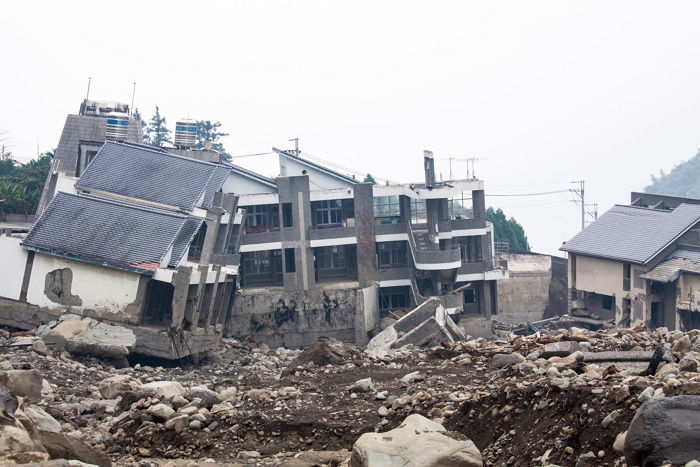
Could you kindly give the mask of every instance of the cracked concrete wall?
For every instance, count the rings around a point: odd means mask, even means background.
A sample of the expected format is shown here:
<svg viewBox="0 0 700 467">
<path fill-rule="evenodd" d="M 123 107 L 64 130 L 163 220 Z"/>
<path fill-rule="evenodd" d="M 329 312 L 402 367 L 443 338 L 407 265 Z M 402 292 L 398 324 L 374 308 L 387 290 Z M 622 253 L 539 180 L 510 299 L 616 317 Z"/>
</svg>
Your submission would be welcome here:
<svg viewBox="0 0 700 467">
<path fill-rule="evenodd" d="M 233 317 L 226 330 L 226 335 L 238 337 L 251 336 L 256 343 L 264 343 L 271 346 L 301 347 L 309 345 L 320 337 L 333 337 L 341 340 L 355 341 L 356 310 L 364 311 L 364 295 L 360 289 L 333 289 L 327 288 L 308 291 L 273 291 L 239 292 L 234 307 Z"/>
<path fill-rule="evenodd" d="M 543 319 L 549 299 L 550 284 L 552 276 L 552 262 L 550 256 L 544 255 L 511 254 L 507 256 L 509 275 L 509 280 L 499 281 L 497 289 L 498 303 L 498 320 L 505 322 L 514 322 L 535 321 Z"/>
<path fill-rule="evenodd" d="M 141 303 L 145 294 L 145 288 L 141 274 L 109 268 L 78 261 L 37 253 L 33 265 L 27 293 L 27 302 L 49 310 L 70 310 L 75 313 L 109 321 L 136 323 L 140 321 Z"/>
</svg>

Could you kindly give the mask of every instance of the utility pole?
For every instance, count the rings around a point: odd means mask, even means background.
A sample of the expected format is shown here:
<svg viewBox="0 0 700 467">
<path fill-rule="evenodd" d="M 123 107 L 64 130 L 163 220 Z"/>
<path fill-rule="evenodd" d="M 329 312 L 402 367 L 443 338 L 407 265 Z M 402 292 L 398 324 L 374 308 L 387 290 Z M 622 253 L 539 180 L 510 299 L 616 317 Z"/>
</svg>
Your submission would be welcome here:
<svg viewBox="0 0 700 467">
<path fill-rule="evenodd" d="M 579 181 L 572 181 L 571 184 L 579 184 L 579 188 L 574 188 L 570 190 L 575 195 L 579 198 L 579 200 L 575 199 L 573 200 L 576 204 L 580 203 L 581 211 L 581 230 L 585 229 L 585 217 L 586 211 L 585 206 L 586 208 L 585 201 L 585 181 L 581 180 Z"/>
<path fill-rule="evenodd" d="M 300 153 L 299 150 L 299 138 L 293 138 L 288 140 L 289 142 L 294 141 L 295 143 L 295 155 L 298 157 Z"/>
</svg>

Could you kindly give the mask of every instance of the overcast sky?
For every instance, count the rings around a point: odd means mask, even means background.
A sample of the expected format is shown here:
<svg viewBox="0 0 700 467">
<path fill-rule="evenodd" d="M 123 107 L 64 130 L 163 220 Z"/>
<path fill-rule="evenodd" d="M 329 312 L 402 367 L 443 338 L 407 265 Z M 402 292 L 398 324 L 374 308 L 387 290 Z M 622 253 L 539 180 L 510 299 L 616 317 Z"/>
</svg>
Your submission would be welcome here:
<svg viewBox="0 0 700 467">
<path fill-rule="evenodd" d="M 131 102 L 132 82 L 136 82 L 136 105 L 148 118 L 157 104 L 172 128 L 180 116 L 221 121 L 230 135 L 224 143 L 232 155 L 269 151 L 272 146 L 289 147 L 288 138 L 299 137 L 301 149 L 319 157 L 396 181 L 422 180 L 422 150 L 433 149 L 444 178 L 449 176 L 448 158 L 480 157 L 476 175 L 485 180 L 488 194 L 530 193 L 571 188 L 571 180 L 586 180 L 587 200 L 599 203 L 601 213 L 615 203 L 629 203 L 629 191 L 643 189 L 652 174 L 692 157 L 700 145 L 700 1 L 426 1 L 207 1 L 183 2 L 4 2 L 0 14 L 0 129 L 7 130 L 12 152 L 23 161 L 57 145 L 66 114 L 76 113 L 92 76 L 91 98 Z M 500 206 L 523 224 L 534 250 L 552 253 L 580 228 L 580 216 L 567 193 L 544 196 L 486 198 L 489 205 Z M 239 159 L 239 163 L 270 174 L 277 164 L 264 157 Z M 464 162 L 455 162 L 453 172 L 465 174 Z"/>
</svg>

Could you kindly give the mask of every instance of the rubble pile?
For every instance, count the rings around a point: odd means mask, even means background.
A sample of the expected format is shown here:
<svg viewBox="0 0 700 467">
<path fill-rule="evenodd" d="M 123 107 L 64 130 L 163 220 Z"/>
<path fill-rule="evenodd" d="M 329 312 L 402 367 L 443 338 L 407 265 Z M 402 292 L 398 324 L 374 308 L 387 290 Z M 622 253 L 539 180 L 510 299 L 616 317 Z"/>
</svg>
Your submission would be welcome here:
<svg viewBox="0 0 700 467">
<path fill-rule="evenodd" d="M 638 463 L 671 455 L 660 448 L 670 431 L 663 423 L 674 426 L 673 439 L 683 439 L 684 456 L 700 457 L 697 425 L 700 415 L 700 331 L 683 332 L 637 328 L 593 331 L 573 327 L 522 336 L 512 334 L 495 340 L 469 339 L 429 348 L 405 346 L 377 356 L 326 338 L 303 352 L 227 339 L 203 360 L 168 367 L 144 361 L 119 369 L 116 361 L 71 354 L 30 335 L 14 337 L 4 330 L 0 335 L 3 346 L 0 358 L 0 400 L 3 411 L 0 451 L 1 465 L 63 458 L 101 465 L 173 465 L 177 459 L 257 465 L 402 465 L 401 460 L 414 458 L 413 451 L 440 453 L 421 465 L 485 465 L 626 465 L 625 456 Z M 407 444 L 407 430 L 415 434 Z"/>
</svg>

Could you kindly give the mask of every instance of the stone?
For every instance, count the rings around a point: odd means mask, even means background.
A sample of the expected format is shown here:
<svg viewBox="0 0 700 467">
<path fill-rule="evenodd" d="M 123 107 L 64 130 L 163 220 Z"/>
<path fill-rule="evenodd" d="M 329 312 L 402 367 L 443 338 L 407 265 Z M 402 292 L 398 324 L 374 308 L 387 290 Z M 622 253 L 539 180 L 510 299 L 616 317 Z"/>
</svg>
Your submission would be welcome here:
<svg viewBox="0 0 700 467">
<path fill-rule="evenodd" d="M 89 446 L 77 438 L 61 433 L 45 432 L 40 432 L 40 439 L 41 443 L 53 458 L 75 459 L 88 464 L 92 464 L 101 467 L 111 467 L 111 462 L 108 456 L 100 450 L 93 447 Z"/>
<path fill-rule="evenodd" d="M 24 397 L 31 401 L 36 402 L 41 401 L 41 392 L 43 379 L 38 370 L 34 369 L 28 370 L 11 370 L 4 373 L 0 373 L 0 384 L 4 385 L 13 394 L 17 396 Z"/>
<path fill-rule="evenodd" d="M 229 387 L 224 389 L 219 393 L 219 397 L 220 397 L 222 401 L 234 401 L 236 398 L 238 391 L 239 390 L 235 387 Z"/>
<path fill-rule="evenodd" d="M 500 368 L 509 367 L 516 364 L 520 363 L 526 360 L 522 355 L 516 352 L 508 354 L 502 353 L 493 355 L 493 356 L 489 364 L 491 368 Z"/>
<path fill-rule="evenodd" d="M 189 428 L 193 430 L 199 430 L 203 427 L 203 423 L 199 420 L 193 420 L 189 422 Z"/>
<path fill-rule="evenodd" d="M 646 388 L 637 396 L 639 402 L 643 403 L 649 400 L 653 397 L 654 391 L 654 387 L 650 386 Z"/>
<path fill-rule="evenodd" d="M 90 318 L 64 320 L 57 322 L 53 322 L 39 329 L 37 333 L 47 344 L 52 343 L 59 349 L 64 349 L 71 353 L 81 355 L 90 355 L 108 358 L 120 358 L 130 354 L 136 343 L 134 331 L 126 327 L 106 324 Z"/>
<path fill-rule="evenodd" d="M 576 460 L 575 467 L 592 467 L 598 465 L 598 460 L 596 454 L 590 451 L 580 455 Z"/>
<path fill-rule="evenodd" d="M 247 459 L 259 458 L 262 455 L 259 452 L 255 451 L 240 451 L 238 455 L 240 458 Z"/>
<path fill-rule="evenodd" d="M 31 421 L 35 428 L 41 431 L 61 433 L 62 428 L 60 423 L 43 409 L 37 406 L 25 406 L 22 410 L 29 420 Z"/>
<path fill-rule="evenodd" d="M 627 431 L 623 431 L 625 432 L 620 433 L 617 435 L 613 444 L 613 449 L 615 452 L 622 453 L 624 452 L 625 439 L 626 437 Z"/>
<path fill-rule="evenodd" d="M 321 337 L 314 342 L 294 359 L 291 366 L 292 368 L 310 363 L 320 366 L 340 364 L 346 361 L 352 360 L 356 358 L 360 355 L 359 351 L 351 346 L 333 338 L 325 337 Z"/>
<path fill-rule="evenodd" d="M 389 412 L 387 408 L 383 406 L 381 406 L 377 411 L 378 415 L 382 417 L 384 417 L 388 416 Z"/>
<path fill-rule="evenodd" d="M 187 390 L 180 383 L 172 381 L 155 381 L 153 382 L 147 383 L 141 386 L 141 389 L 158 397 L 168 399 L 178 396 L 184 396 Z"/>
<path fill-rule="evenodd" d="M 113 375 L 100 382 L 98 385 L 98 389 L 103 398 L 108 399 L 113 399 L 123 394 L 124 393 L 136 390 L 141 384 L 128 375 Z"/>
<path fill-rule="evenodd" d="M 180 433 L 184 431 L 188 427 L 189 423 L 189 416 L 185 414 L 181 414 L 171 418 L 165 422 L 164 426 L 167 430 L 171 430 L 177 432 L 175 433 Z"/>
<path fill-rule="evenodd" d="M 674 352 L 685 353 L 690 351 L 692 347 L 692 343 L 687 335 L 685 335 L 680 338 L 673 343 L 672 350 Z"/>
<path fill-rule="evenodd" d="M 4 456 L 17 453 L 43 451 L 42 447 L 36 443 L 32 439 L 30 435 L 25 429 L 12 425 L 0 425 L 0 459 Z M 48 460 L 48 455 L 46 455 L 44 460 Z"/>
<path fill-rule="evenodd" d="M 612 412 L 606 416 L 603 420 L 601 424 L 603 428 L 607 428 L 609 426 L 622 414 L 622 410 L 621 409 L 617 409 Z"/>
<path fill-rule="evenodd" d="M 199 407 L 204 407 L 210 410 L 213 405 L 223 402 L 218 393 L 207 388 L 203 386 L 196 386 L 191 388 L 186 392 L 185 397 L 191 401 L 195 399 L 195 398 L 200 400 Z"/>
<path fill-rule="evenodd" d="M 555 367 L 561 369 L 571 369 L 576 367 L 580 365 L 584 358 L 584 354 L 580 351 L 577 351 L 565 357 L 551 357 L 547 360 Z"/>
<path fill-rule="evenodd" d="M 437 467 L 441 466 L 460 467 L 479 467 L 483 465 L 481 454 L 472 441 L 468 440 L 456 440 L 447 436 L 443 426 L 417 414 L 412 414 L 406 418 L 399 427 L 384 433 L 366 433 L 361 435 L 353 447 L 350 463 L 350 467 L 403 466 L 410 467 Z"/>
<path fill-rule="evenodd" d="M 364 393 L 372 392 L 374 388 L 374 384 L 371 378 L 365 378 L 355 382 L 350 389 L 351 392 L 366 392 Z"/>
<path fill-rule="evenodd" d="M 148 407 L 147 413 L 153 417 L 157 421 L 165 421 L 171 417 L 175 412 L 173 408 L 163 403 L 159 403 Z"/>
<path fill-rule="evenodd" d="M 655 399 L 645 402 L 637 411 L 630 425 L 625 439 L 624 452 L 628 465 L 659 465 L 665 460 L 671 461 L 675 465 L 681 465 L 696 459 L 700 459 L 700 405 L 700 396 L 689 395 Z"/>
<path fill-rule="evenodd" d="M 400 381 L 410 384 L 416 382 L 423 381 L 426 377 L 418 371 L 414 371 L 414 372 L 409 373 L 402 377 Z"/>
<path fill-rule="evenodd" d="M 569 355 L 575 352 L 582 350 L 580 344 L 576 341 L 561 341 L 559 342 L 555 342 L 549 343 L 545 345 L 543 351 L 539 354 L 539 358 L 547 359 L 551 357 L 564 357 Z"/>
</svg>

